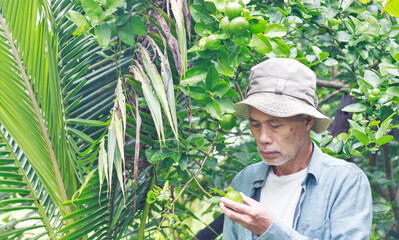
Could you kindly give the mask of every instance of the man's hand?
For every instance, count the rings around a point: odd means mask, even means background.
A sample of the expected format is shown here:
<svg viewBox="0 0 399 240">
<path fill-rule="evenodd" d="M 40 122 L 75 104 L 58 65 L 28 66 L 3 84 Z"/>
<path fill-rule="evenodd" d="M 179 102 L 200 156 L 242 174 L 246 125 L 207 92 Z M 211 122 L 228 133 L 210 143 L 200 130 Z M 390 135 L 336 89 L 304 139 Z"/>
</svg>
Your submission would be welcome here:
<svg viewBox="0 0 399 240">
<path fill-rule="evenodd" d="M 258 235 L 262 235 L 269 227 L 274 219 L 273 215 L 264 205 L 249 197 L 242 193 L 241 194 L 243 197 L 244 202 L 246 205 L 238 203 L 226 198 L 222 197 L 219 205 L 224 214 L 230 218 L 231 220 L 240 224 L 245 228 Z"/>
</svg>

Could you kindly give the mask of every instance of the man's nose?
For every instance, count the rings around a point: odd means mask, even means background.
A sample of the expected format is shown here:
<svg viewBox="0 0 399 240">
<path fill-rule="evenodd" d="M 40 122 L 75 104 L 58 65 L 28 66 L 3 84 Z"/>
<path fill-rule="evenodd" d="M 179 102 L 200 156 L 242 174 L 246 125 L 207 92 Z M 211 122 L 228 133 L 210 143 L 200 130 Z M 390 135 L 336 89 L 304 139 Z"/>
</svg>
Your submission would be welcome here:
<svg viewBox="0 0 399 240">
<path fill-rule="evenodd" d="M 267 129 L 266 128 L 262 128 L 260 134 L 259 141 L 263 144 L 268 144 L 272 143 L 273 139 L 272 141 L 272 136 L 271 132 Z"/>
</svg>

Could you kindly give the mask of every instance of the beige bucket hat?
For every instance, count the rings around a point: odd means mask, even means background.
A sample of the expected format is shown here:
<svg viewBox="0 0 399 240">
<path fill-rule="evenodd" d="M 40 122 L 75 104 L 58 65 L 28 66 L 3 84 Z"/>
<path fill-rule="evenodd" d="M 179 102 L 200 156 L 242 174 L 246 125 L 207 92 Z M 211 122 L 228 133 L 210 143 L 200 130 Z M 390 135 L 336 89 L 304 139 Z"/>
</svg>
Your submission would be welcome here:
<svg viewBox="0 0 399 240">
<path fill-rule="evenodd" d="M 321 133 L 327 129 L 331 122 L 329 118 L 317 110 L 318 100 L 315 92 L 316 84 L 316 75 L 311 69 L 298 61 L 293 59 L 279 58 L 273 58 L 260 63 L 253 67 L 250 73 L 250 81 L 245 94 L 246 99 L 240 102 L 235 104 L 237 112 L 237 116 L 249 119 L 249 110 L 248 106 L 252 106 L 269 115 L 280 117 L 288 117 L 303 114 L 309 115 L 315 117 L 315 123 L 311 129 L 317 133 Z"/>
</svg>

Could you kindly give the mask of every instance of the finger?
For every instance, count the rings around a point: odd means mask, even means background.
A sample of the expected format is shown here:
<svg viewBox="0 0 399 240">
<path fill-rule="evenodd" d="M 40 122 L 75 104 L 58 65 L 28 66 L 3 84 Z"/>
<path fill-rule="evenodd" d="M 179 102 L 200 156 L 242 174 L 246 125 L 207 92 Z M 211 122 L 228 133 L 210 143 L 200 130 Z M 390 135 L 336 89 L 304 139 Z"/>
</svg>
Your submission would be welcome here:
<svg viewBox="0 0 399 240">
<path fill-rule="evenodd" d="M 256 206 L 260 203 L 259 202 L 245 195 L 244 193 L 240 192 L 241 196 L 242 195 L 244 203 L 248 205 L 249 206 Z"/>
<path fill-rule="evenodd" d="M 237 212 L 232 209 L 228 207 L 222 202 L 218 204 L 219 205 L 222 211 L 227 217 L 233 221 L 241 224 L 241 223 L 245 222 L 244 220 L 247 216 L 244 214 Z"/>
<path fill-rule="evenodd" d="M 243 204 L 235 202 L 235 201 L 228 199 L 224 197 L 223 197 L 220 199 L 223 204 L 228 208 L 229 208 L 235 212 L 241 213 L 245 213 L 244 214 L 250 210 L 249 207 Z"/>
</svg>

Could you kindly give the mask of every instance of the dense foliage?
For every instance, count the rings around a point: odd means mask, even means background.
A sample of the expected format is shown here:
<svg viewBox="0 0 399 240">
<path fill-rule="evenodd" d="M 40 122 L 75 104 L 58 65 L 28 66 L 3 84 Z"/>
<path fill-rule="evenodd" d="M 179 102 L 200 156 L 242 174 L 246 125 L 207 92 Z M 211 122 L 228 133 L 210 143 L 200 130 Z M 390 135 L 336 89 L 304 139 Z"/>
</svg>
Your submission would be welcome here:
<svg viewBox="0 0 399 240">
<path fill-rule="evenodd" d="M 374 214 L 372 239 L 397 239 L 399 235 L 398 146 L 399 60 L 399 45 L 398 1 L 390 1 L 385 5 L 378 1 L 263 1 L 179 0 L 159 1 L 117 0 L 44 1 L 2 0 L 0 22 L 0 143 L 0 238 L 103 239 L 190 239 L 221 213 L 214 203 L 238 172 L 247 165 L 260 161 L 255 144 L 249 133 L 248 122 L 234 118 L 234 103 L 244 98 L 250 68 L 258 62 L 275 57 L 294 58 L 311 67 L 318 76 L 319 108 L 335 121 L 329 130 L 321 134 L 312 134 L 313 140 L 327 153 L 356 163 L 367 173 L 373 190 Z"/>
</svg>

